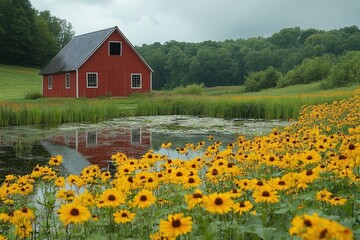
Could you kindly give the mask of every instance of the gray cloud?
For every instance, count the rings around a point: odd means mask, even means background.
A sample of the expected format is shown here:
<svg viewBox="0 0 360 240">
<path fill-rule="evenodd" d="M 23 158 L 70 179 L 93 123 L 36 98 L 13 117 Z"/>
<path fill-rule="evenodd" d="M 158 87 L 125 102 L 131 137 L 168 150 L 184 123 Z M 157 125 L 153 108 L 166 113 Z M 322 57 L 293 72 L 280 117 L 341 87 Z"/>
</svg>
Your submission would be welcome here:
<svg viewBox="0 0 360 240">
<path fill-rule="evenodd" d="M 262 36 L 266 37 L 286 27 L 293 27 L 298 26 L 304 29 L 311 28 L 326 30 L 336 29 L 352 25 L 360 26 L 360 0 L 354 0 L 230 0 L 215 1 L 203 0 L 185 0 L 181 1 L 165 0 L 105 0 L 101 1 L 95 0 L 31 0 L 32 5 L 39 10 L 50 10 L 52 14 L 71 22 L 77 35 L 110 27 L 117 25 L 129 39 L 136 45 L 140 45 L 144 43 L 163 42 L 171 40 L 194 42 L 209 40 L 219 40 L 243 38 Z"/>
</svg>

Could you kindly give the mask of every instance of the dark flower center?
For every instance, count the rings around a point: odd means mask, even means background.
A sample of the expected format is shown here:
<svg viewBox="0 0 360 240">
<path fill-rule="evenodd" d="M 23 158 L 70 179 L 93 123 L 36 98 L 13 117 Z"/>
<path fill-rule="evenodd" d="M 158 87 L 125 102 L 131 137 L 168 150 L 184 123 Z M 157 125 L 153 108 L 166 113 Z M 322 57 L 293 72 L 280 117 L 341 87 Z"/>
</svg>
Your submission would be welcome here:
<svg viewBox="0 0 360 240">
<path fill-rule="evenodd" d="M 263 186 L 264 185 L 262 181 L 258 181 L 257 184 L 259 186 Z"/>
<path fill-rule="evenodd" d="M 309 168 L 306 172 L 306 175 L 309 176 L 313 174 L 313 171 L 310 169 Z"/>
<path fill-rule="evenodd" d="M 247 205 L 245 205 L 244 202 L 240 202 L 239 206 L 242 208 L 243 208 Z"/>
<path fill-rule="evenodd" d="M 309 156 L 307 156 L 307 160 L 312 160 L 313 158 L 311 155 Z"/>
<path fill-rule="evenodd" d="M 220 198 L 216 198 L 215 200 L 215 204 L 218 205 L 222 205 L 223 204 L 223 200 Z"/>
<path fill-rule="evenodd" d="M 263 191 L 262 194 L 263 197 L 270 197 L 270 193 L 267 191 Z"/>
<path fill-rule="evenodd" d="M 29 210 L 25 207 L 24 206 L 21 210 L 23 213 L 27 213 L 28 211 Z"/>
<path fill-rule="evenodd" d="M 278 182 L 278 185 L 285 185 L 285 181 L 281 180 Z"/>
<path fill-rule="evenodd" d="M 123 217 L 128 217 L 128 214 L 124 212 L 120 215 Z"/>
<path fill-rule="evenodd" d="M 116 199 L 117 198 L 113 195 L 109 195 L 108 198 L 109 201 L 115 201 Z"/>
<path fill-rule="evenodd" d="M 172 222 L 172 226 L 175 228 L 177 228 L 181 226 L 181 224 L 180 220 L 176 219 L 178 220 L 173 220 Z"/>
<path fill-rule="evenodd" d="M 355 145 L 351 143 L 348 147 L 349 150 L 354 150 L 355 149 Z"/>
<path fill-rule="evenodd" d="M 304 223 L 307 227 L 311 227 L 312 225 L 311 221 L 307 219 L 305 221 L 304 219 Z"/>
<path fill-rule="evenodd" d="M 196 193 L 194 195 L 193 193 L 193 198 L 202 198 L 202 194 Z"/>
<path fill-rule="evenodd" d="M 78 209 L 77 208 L 73 208 L 72 210 L 71 208 L 70 214 L 73 216 L 78 216 L 80 213 Z"/>
<path fill-rule="evenodd" d="M 320 237 L 319 235 L 320 239 L 325 238 L 328 231 L 329 230 L 325 229 L 320 232 Z"/>
<path fill-rule="evenodd" d="M 190 183 L 194 183 L 196 181 L 192 178 L 189 178 L 188 182 Z"/>
<path fill-rule="evenodd" d="M 146 201 L 147 199 L 148 198 L 144 195 L 143 194 L 140 198 L 141 201 Z"/>
<path fill-rule="evenodd" d="M 180 176 L 184 175 L 180 172 L 177 172 L 176 176 L 180 177 Z"/>
</svg>

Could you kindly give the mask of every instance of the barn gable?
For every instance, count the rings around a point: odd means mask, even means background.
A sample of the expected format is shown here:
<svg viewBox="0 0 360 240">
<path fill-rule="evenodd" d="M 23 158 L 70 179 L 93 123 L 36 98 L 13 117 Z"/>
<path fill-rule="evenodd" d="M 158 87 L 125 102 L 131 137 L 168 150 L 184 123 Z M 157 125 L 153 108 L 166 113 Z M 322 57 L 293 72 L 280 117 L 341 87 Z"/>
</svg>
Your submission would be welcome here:
<svg viewBox="0 0 360 240">
<path fill-rule="evenodd" d="M 126 41 L 133 50 L 148 68 L 153 72 L 151 68 L 135 49 L 131 43 L 127 39 L 117 26 L 110 28 L 94 32 L 81 35 L 75 37 L 55 56 L 45 68 L 40 71 L 40 75 L 48 75 L 56 73 L 68 72 L 77 70 L 101 45 L 114 31 L 118 31 L 118 32 Z"/>
</svg>

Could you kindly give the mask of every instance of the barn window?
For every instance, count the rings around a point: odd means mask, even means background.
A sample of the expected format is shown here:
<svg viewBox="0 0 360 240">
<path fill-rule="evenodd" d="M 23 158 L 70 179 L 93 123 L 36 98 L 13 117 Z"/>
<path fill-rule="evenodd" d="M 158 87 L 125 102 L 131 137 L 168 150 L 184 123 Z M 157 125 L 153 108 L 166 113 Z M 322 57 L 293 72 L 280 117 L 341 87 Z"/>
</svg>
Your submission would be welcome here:
<svg viewBox="0 0 360 240">
<path fill-rule="evenodd" d="M 96 146 L 97 144 L 97 132 L 93 130 L 89 131 L 87 131 L 86 134 L 86 146 L 89 147 Z"/>
<path fill-rule="evenodd" d="M 96 73 L 88 73 L 86 74 L 87 84 L 87 88 L 97 88 L 98 86 L 98 74 Z"/>
<path fill-rule="evenodd" d="M 48 76 L 48 89 L 51 90 L 53 85 L 53 80 L 52 76 Z"/>
<path fill-rule="evenodd" d="M 68 89 L 70 88 L 70 73 L 66 73 L 65 76 L 65 88 Z"/>
<path fill-rule="evenodd" d="M 115 41 L 109 41 L 109 55 L 115 55 L 120 56 L 122 53 L 122 46 L 121 42 Z"/>
<path fill-rule="evenodd" d="M 134 128 L 132 129 L 131 130 L 131 143 L 137 145 L 135 144 L 140 144 L 141 142 L 141 129 L 139 128 Z"/>
<path fill-rule="evenodd" d="M 131 88 L 142 88 L 142 75 L 140 74 L 131 74 Z"/>
</svg>

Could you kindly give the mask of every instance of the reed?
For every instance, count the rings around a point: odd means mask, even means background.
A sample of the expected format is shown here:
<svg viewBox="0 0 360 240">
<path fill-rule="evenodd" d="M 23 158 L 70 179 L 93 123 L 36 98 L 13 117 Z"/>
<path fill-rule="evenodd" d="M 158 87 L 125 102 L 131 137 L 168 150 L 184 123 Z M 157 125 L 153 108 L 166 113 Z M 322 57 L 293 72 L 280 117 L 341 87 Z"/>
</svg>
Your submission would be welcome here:
<svg viewBox="0 0 360 240">
<path fill-rule="evenodd" d="M 194 96 L 190 97 L 182 95 L 175 96 L 171 95 L 166 95 L 148 96 L 137 102 L 136 115 L 189 115 L 215 117 L 230 118 L 263 119 L 269 120 L 272 119 L 280 119 L 284 120 L 295 119 L 299 118 L 300 110 L 303 105 L 313 105 L 327 103 L 331 103 L 336 100 L 341 100 L 349 98 L 354 94 L 348 93 L 323 94 L 284 96 L 245 97 L 237 96 Z"/>
</svg>

